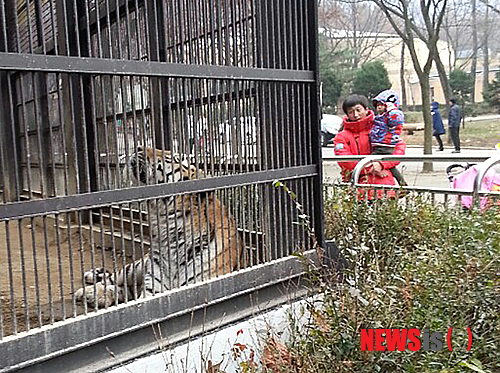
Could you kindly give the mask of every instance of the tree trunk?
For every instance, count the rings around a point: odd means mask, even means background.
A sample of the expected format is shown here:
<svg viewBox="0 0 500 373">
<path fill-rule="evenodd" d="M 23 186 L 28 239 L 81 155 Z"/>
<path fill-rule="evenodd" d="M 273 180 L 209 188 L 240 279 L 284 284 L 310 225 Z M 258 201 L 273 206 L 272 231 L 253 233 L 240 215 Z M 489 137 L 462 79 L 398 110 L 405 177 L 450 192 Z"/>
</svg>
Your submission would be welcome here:
<svg viewBox="0 0 500 373">
<path fill-rule="evenodd" d="M 445 67 L 440 58 L 439 53 L 436 52 L 434 55 L 434 60 L 438 73 L 440 80 L 441 85 L 443 90 L 443 94 L 445 98 L 445 104 L 447 109 L 449 107 L 449 103 L 452 95 L 447 72 Z"/>
<path fill-rule="evenodd" d="M 477 31 L 477 17 L 476 0 L 472 0 L 472 36 L 473 40 L 472 51 L 471 72 L 472 82 L 471 103 L 475 103 L 475 85 L 476 81 L 477 61 L 477 52 L 478 48 Z"/>
<path fill-rule="evenodd" d="M 424 154 L 432 154 L 432 118 L 430 110 L 430 106 L 431 102 L 430 97 L 430 86 L 429 77 L 430 73 L 425 69 L 422 74 L 419 78 L 421 90 L 422 100 L 422 109 L 424 121 Z M 422 172 L 433 172 L 433 162 L 424 162 Z"/>
<path fill-rule="evenodd" d="M 404 60 L 405 54 L 405 44 L 403 41 L 401 48 L 401 54 L 400 75 L 401 95 L 402 101 L 402 105 L 405 109 L 407 106 L 407 96 L 405 78 L 405 58 Z"/>
<path fill-rule="evenodd" d="M 352 23 L 353 31 L 353 47 L 354 53 L 353 64 L 353 68 L 356 69 L 358 68 L 360 57 L 359 57 L 361 52 L 359 49 L 357 36 L 358 32 L 357 11 L 357 7 L 355 2 L 354 1 L 351 5 L 352 13 L 352 19 L 353 25 Z"/>
<path fill-rule="evenodd" d="M 484 92 L 487 90 L 489 82 L 489 61 L 488 40 L 488 36 L 490 31 L 489 22 L 489 11 L 488 2 L 489 1 L 485 0 L 486 7 L 485 16 L 485 26 L 483 44 L 483 87 L 482 86 L 483 92 L 483 102 L 484 100 Z"/>
</svg>

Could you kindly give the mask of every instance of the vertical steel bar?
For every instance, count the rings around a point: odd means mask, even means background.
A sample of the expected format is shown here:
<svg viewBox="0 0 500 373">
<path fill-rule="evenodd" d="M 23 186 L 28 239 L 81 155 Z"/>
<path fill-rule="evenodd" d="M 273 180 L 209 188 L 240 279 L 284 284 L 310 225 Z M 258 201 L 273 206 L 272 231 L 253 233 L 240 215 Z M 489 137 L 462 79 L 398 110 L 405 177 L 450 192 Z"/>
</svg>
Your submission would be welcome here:
<svg viewBox="0 0 500 373">
<path fill-rule="evenodd" d="M 316 57 L 312 55 L 311 48 L 315 42 L 313 40 L 318 36 L 317 27 L 315 29 L 315 25 L 317 26 L 317 3 L 312 3 L 306 0 L 303 4 L 305 8 L 305 17 L 302 19 L 304 23 L 304 32 L 303 36 L 304 44 L 305 59 L 306 65 L 303 67 L 307 70 L 315 70 L 314 62 L 310 59 L 316 59 Z"/>
<path fill-rule="evenodd" d="M 218 64 L 220 65 L 224 65 L 225 63 L 223 56 L 222 34 L 221 15 L 220 4 L 220 0 L 216 0 L 215 13 L 215 19 L 217 34 L 218 59 Z M 215 34 L 215 29 L 214 32 Z"/>
<path fill-rule="evenodd" d="M 237 41 L 237 45 L 241 50 L 241 54 L 240 61 L 237 60 L 237 66 L 250 67 L 249 54 L 250 49 L 250 45 L 248 39 L 247 26 L 248 28 L 248 21 L 246 17 L 246 13 L 248 1 L 238 2 L 237 11 L 238 35 L 236 39 Z"/>
<path fill-rule="evenodd" d="M 293 10 L 290 12 L 292 20 L 290 22 L 293 32 L 293 42 L 294 40 L 292 51 L 293 60 L 292 67 L 293 69 L 298 70 L 300 69 L 300 48 L 299 37 L 300 33 L 299 24 L 299 15 L 298 2 L 302 0 L 292 0 L 293 6 Z"/>
<path fill-rule="evenodd" d="M 129 139 L 128 141 L 129 134 L 128 132 L 129 122 L 127 114 L 127 107 L 128 97 L 126 89 L 127 85 L 124 81 L 126 79 L 131 79 L 131 77 L 120 77 L 120 86 L 122 101 L 123 125 L 122 127 L 123 131 L 125 163 L 125 169 L 123 173 L 125 177 L 125 181 L 119 186 L 120 188 L 126 186 L 130 179 L 130 169 L 126 165 L 130 163 L 129 152 Z M 119 232 L 122 261 L 121 269 L 123 272 L 123 285 L 126 290 L 128 287 L 126 272 L 126 250 L 124 226 L 123 204 L 119 204 L 119 211 L 120 233 Z M 125 303 L 128 302 L 128 291 L 124 291 L 124 299 Z M 134 240 L 131 236 L 131 245 L 134 246 Z M 118 164 L 118 168 L 121 169 L 121 164 Z M 119 159 L 119 163 L 122 156 L 120 154 Z M 133 89 L 131 92 L 133 96 Z M 119 33 L 122 33 L 120 29 Z M 126 56 L 130 58 L 130 55 Z M 132 108 L 133 112 L 134 108 Z"/>
<path fill-rule="evenodd" d="M 7 175 L 8 175 L 5 159 L 6 150 L 4 150 L 4 142 L 0 140 L 0 187 L 2 190 L 2 202 L 6 203 L 10 194 L 11 186 Z M 9 48 L 7 36 L 7 22 L 5 12 L 5 5 L 3 0 L 0 3 L 0 34 L 1 38 L 0 43 L 0 52 L 8 52 L 10 48 Z M 11 93 L 8 87 L 2 86 L 0 94 L 2 106 L 7 100 L 8 95 L 10 99 Z M 5 123 L 10 120 L 11 122 L 15 121 L 12 115 L 9 119 L 5 118 L 5 119 L 0 118 L 0 126 L 5 126 L 5 129 L 0 127 L 0 133 L 2 137 L 9 137 L 4 135 L 7 131 L 7 127 Z M 7 73 L 1 73 L 2 82 L 5 82 L 4 77 L 8 82 L 10 79 Z M 10 111 L 12 113 L 12 106 L 9 105 Z M 1 316 L 1 307 L 0 309 L 0 318 Z M 16 192 L 19 190 L 15 187 Z M 17 175 L 17 169 L 15 173 Z M 10 102 L 6 103 L 10 104 Z"/>
<path fill-rule="evenodd" d="M 32 78 L 35 112 L 35 121 L 37 125 L 38 159 L 38 163 L 40 182 L 40 189 L 42 197 L 47 198 L 51 193 L 56 193 L 55 186 L 55 166 L 53 154 L 53 140 L 52 126 L 50 122 L 50 114 L 48 111 L 48 100 L 50 96 L 49 89 L 47 83 L 47 75 L 39 73 L 32 73 Z M 48 237 L 46 216 L 42 216 L 42 220 L 44 239 L 47 287 L 50 318 L 50 323 L 54 322 L 54 315 L 52 291 Z M 44 27 L 42 19 L 42 8 L 39 0 L 36 0 L 34 4 L 37 29 L 37 35 L 38 47 L 41 48 L 43 54 L 46 54 Z M 46 147 L 45 134 L 45 126 L 42 125 L 42 120 L 47 125 L 49 134 L 48 147 Z M 48 170 L 49 164 L 45 157 L 50 155 L 51 163 L 50 171 Z M 31 229 L 35 230 L 34 225 Z"/>
<path fill-rule="evenodd" d="M 8 72 L 6 76 L 7 87 L 2 87 L 3 93 L 7 92 L 2 103 L 8 104 L 10 121 L 10 142 L 13 148 L 8 152 L 13 156 L 11 160 L 14 172 L 8 172 L 7 158 L 3 156 L 7 154 L 8 149 L 3 149 L 4 142 L 0 140 L 0 155 L 2 167 L 1 170 L 2 174 L 3 196 L 2 198 L 4 203 L 7 202 L 7 190 L 11 188 L 7 183 L 6 176 L 8 175 L 14 179 L 14 190 L 15 196 L 10 196 L 10 200 L 19 201 L 22 190 L 22 185 L 23 175 L 20 176 L 22 160 L 22 152 L 18 147 L 20 133 L 20 129 L 16 130 L 16 124 L 18 128 L 21 121 L 19 117 L 19 105 L 16 111 L 16 96 L 15 89 L 12 83 L 12 76 Z M 31 190 L 31 182 L 29 169 L 27 169 L 28 183 L 29 190 Z M 24 130 L 25 140 L 27 139 L 26 132 L 26 121 L 24 118 Z M 24 101 L 21 101 L 23 114 L 24 114 Z M 7 32 L 5 28 L 2 32 L 5 36 Z M 4 132 L 7 136 L 7 125 L 5 124 L 6 127 Z M 6 148 L 9 141 L 6 135 Z M 16 32 L 18 35 L 18 28 L 16 22 Z M 23 87 L 21 84 L 21 100 Z M 25 153 L 27 159 L 28 150 Z M 22 74 L 20 74 L 21 80 L 22 83 Z M 27 161 L 28 167 L 30 162 Z M 4 25 L 6 25 L 4 20 Z M 19 43 L 17 47 L 19 48 Z"/>
<path fill-rule="evenodd" d="M 120 242 L 122 261 L 122 268 L 121 268 L 123 275 L 123 286 L 126 290 L 128 287 L 127 279 L 126 262 L 125 237 L 124 219 L 123 210 L 123 204 L 119 203 L 119 212 L 120 234 Z M 124 291 L 124 302 L 127 303 L 128 301 L 128 291 Z M 132 235 L 131 240 L 131 245 L 134 246 L 134 239 Z M 113 224 L 113 222 L 110 223 Z"/>
<path fill-rule="evenodd" d="M 279 243 L 281 246 L 281 251 L 280 256 L 283 257 L 287 255 L 291 244 L 289 238 L 291 230 L 291 222 L 289 222 L 291 212 L 292 204 L 288 195 L 280 191 L 278 197 L 278 207 L 280 219 L 279 230 L 280 234 L 279 239 Z M 282 15 L 287 13 L 281 8 L 280 0 L 276 0 L 272 10 L 274 26 L 274 39 L 276 39 L 274 55 L 275 55 L 275 68 L 286 68 L 285 46 L 283 41 L 285 37 L 283 33 L 282 24 L 284 18 Z M 275 82 L 276 106 L 276 123 L 277 123 L 275 143 L 280 139 L 286 139 L 285 132 L 289 126 L 287 113 L 284 111 L 287 104 L 287 97 L 284 90 L 284 82 Z M 282 141 L 281 150 L 277 152 L 278 164 L 279 168 L 287 167 L 287 161 L 286 152 L 290 145 L 288 141 Z M 286 183 L 288 188 L 291 188 L 291 183 Z"/>
<path fill-rule="evenodd" d="M 211 207 L 209 203 L 209 199 L 210 199 L 208 194 L 206 194 L 205 197 L 204 201 L 201 203 L 204 203 L 204 210 L 205 214 L 204 219 L 206 219 L 206 227 L 208 231 L 208 229 L 210 225 L 211 217 L 211 212 L 210 214 Z M 212 263 L 211 250 L 207 250 L 207 256 L 205 259 L 207 262 L 207 266 L 203 268 L 207 268 L 208 272 L 206 278 L 202 277 L 202 279 L 209 279 L 211 278 L 212 270 Z M 212 200 L 215 205 L 216 192 L 215 190 L 213 193 L 214 194 Z M 211 240 L 210 234 L 207 239 Z M 216 238 L 214 238 L 215 244 L 217 243 Z M 204 276 L 204 272 L 203 271 L 203 276 Z"/>
<path fill-rule="evenodd" d="M 229 64 L 233 66 L 238 66 L 238 48 L 242 48 L 242 44 L 238 42 L 237 28 L 236 17 L 235 4 L 237 0 L 230 1 L 230 8 L 231 22 L 226 24 L 226 31 L 228 34 L 231 29 L 232 43 L 228 44 L 232 46 L 233 54 L 232 63 Z M 225 12 L 228 15 L 228 8 L 226 5 Z M 226 15 L 226 20 L 228 17 Z"/>
<path fill-rule="evenodd" d="M 214 109 L 212 103 L 213 81 L 208 79 L 204 79 L 204 85 L 207 98 L 206 113 L 206 123 L 207 127 L 208 143 L 207 150 L 209 154 L 210 170 L 211 175 L 214 176 L 216 175 L 215 164 L 217 160 L 217 156 L 221 157 L 220 156 L 220 152 L 217 154 L 217 149 L 219 148 L 218 143 L 219 141 L 216 136 L 217 132 L 214 113 Z"/>
<path fill-rule="evenodd" d="M 308 143 L 312 149 L 312 162 L 317 165 L 318 175 L 314 178 L 313 189 L 313 197 L 317 196 L 318 200 L 315 204 L 314 226 L 316 238 L 320 245 L 324 247 L 324 234 L 323 199 L 319 197 L 322 195 L 322 181 L 323 177 L 322 168 L 322 156 L 320 140 L 319 136 L 320 132 L 320 111 L 319 86 L 320 80 L 319 76 L 318 33 L 318 19 L 317 10 L 318 4 L 315 2 L 308 2 L 308 15 L 307 19 L 308 25 L 306 37 L 310 38 L 307 50 L 309 63 L 308 67 L 313 71 L 314 77 L 314 83 L 309 84 L 310 110 L 310 127 L 311 136 Z"/>
<path fill-rule="evenodd" d="M 95 130 L 90 134 L 87 126 L 89 121 L 95 123 L 92 119 L 93 112 L 92 105 L 94 95 L 93 86 L 93 81 L 91 77 L 79 75 L 81 117 L 83 152 L 83 171 L 85 175 L 84 191 L 88 192 L 93 191 L 96 187 L 91 180 L 91 171 L 94 178 L 96 173 L 99 174 L 99 162 L 94 152 L 99 149 L 98 144 L 95 140 Z M 79 43 L 84 43 L 78 48 L 80 56 L 91 56 L 91 41 L 88 0 L 87 0 L 79 7 L 75 6 L 75 27 L 77 32 Z M 89 223 L 87 227 L 90 237 L 90 246 L 92 270 L 95 270 L 95 255 L 94 232 L 92 210 L 85 211 L 78 211 L 79 239 L 80 264 L 82 281 L 82 286 L 84 289 L 86 285 L 84 277 L 85 270 L 85 261 L 83 241 L 83 222 Z M 89 152 L 92 152 L 94 161 L 92 166 L 89 161 Z M 80 24 L 79 19 L 82 15 L 83 12 L 84 24 Z M 95 299 L 94 304 L 95 311 L 99 307 Z M 94 294 L 97 294 L 96 290 L 96 286 L 94 283 Z M 85 312 L 87 312 L 87 305 L 84 304 Z M 85 29 L 85 35 L 83 35 L 82 27 Z M 100 184 L 97 183 L 97 189 Z M 95 126 L 90 127 L 95 129 Z"/>
<path fill-rule="evenodd" d="M 137 257 L 136 259 L 135 240 L 135 226 L 134 228 L 135 221 L 132 206 L 129 202 L 126 206 L 129 216 L 126 222 L 129 227 L 130 238 L 131 244 L 131 251 L 132 263 L 136 263 Z M 129 283 L 129 275 L 128 271 L 124 270 L 123 277 L 128 279 L 124 282 L 124 286 L 128 286 L 128 288 L 125 292 L 127 294 L 129 293 L 128 289 L 133 288 L 132 289 L 132 300 L 136 300 L 138 296 L 137 295 L 137 280 L 136 265 L 132 264 L 132 284 Z M 124 300 L 127 301 L 127 295 Z M 124 262 L 126 262 L 125 257 L 124 258 Z"/>
<path fill-rule="evenodd" d="M 305 19 L 306 15 L 304 12 L 304 0 L 298 0 L 298 14 L 297 19 L 299 24 L 298 33 L 300 38 L 297 45 L 300 48 L 298 52 L 299 58 L 299 70 L 303 70 L 307 69 L 306 65 L 305 40 L 306 35 L 305 30 Z"/>
<path fill-rule="evenodd" d="M 274 5 L 275 6 L 271 5 L 271 11 L 273 21 L 274 39 L 277 41 L 273 44 L 274 50 L 274 62 L 275 60 L 274 68 L 280 69 L 285 68 L 284 63 L 282 52 L 282 38 L 284 35 L 282 34 L 281 23 L 283 19 L 282 14 L 283 14 L 280 8 L 280 0 L 273 0 Z"/>
<path fill-rule="evenodd" d="M 139 226 L 140 240 L 140 254 L 141 266 L 140 279 L 142 283 L 142 297 L 146 297 L 146 290 L 144 284 L 145 262 L 145 242 L 144 233 L 145 223 L 143 223 L 143 217 L 142 204 L 138 203 Z M 151 230 L 150 225 L 148 225 L 148 234 Z M 137 277 L 137 273 L 134 275 L 136 276 L 135 281 L 138 281 Z M 141 296 L 138 292 L 136 296 L 140 297 Z M 149 240 L 149 244 L 151 245 L 152 240 Z M 131 217 L 133 214 L 131 211 Z"/>
<path fill-rule="evenodd" d="M 35 0 L 34 3 L 34 7 L 36 26 L 37 33 L 38 49 L 41 49 L 42 53 L 42 54 L 46 54 L 46 46 L 44 28 L 43 16 L 42 7 L 40 3 L 40 0 Z"/>
<path fill-rule="evenodd" d="M 81 286 L 84 290 L 86 286 L 84 275 L 85 272 L 84 253 L 83 234 L 82 211 L 77 211 L 76 215 L 77 219 L 78 231 L 78 248 L 80 263 L 80 270 Z M 87 314 L 88 311 L 87 302 L 83 302 L 84 310 L 84 314 Z M 97 299 L 94 299 L 94 302 L 97 302 Z"/>
<path fill-rule="evenodd" d="M 42 315 L 41 311 L 40 292 L 39 282 L 38 267 L 36 251 L 37 252 L 35 221 L 34 218 L 30 218 L 31 234 L 32 250 L 33 266 L 35 286 L 36 308 L 37 312 L 37 316 L 38 326 L 41 327 L 42 325 Z"/>
<path fill-rule="evenodd" d="M 44 168 L 45 168 L 45 156 L 43 149 L 42 139 L 43 133 L 43 129 L 41 123 L 44 117 L 42 114 L 40 106 L 38 94 L 39 88 L 36 80 L 35 79 L 35 73 L 31 73 L 31 80 L 33 93 L 34 113 L 34 120 L 36 124 L 36 135 L 38 150 L 38 172 L 40 180 L 39 181 L 40 195 L 41 193 L 42 198 L 47 198 L 48 196 L 47 190 L 45 186 L 45 182 L 46 176 Z"/>
<path fill-rule="evenodd" d="M 300 148 L 301 150 L 301 135 L 300 131 L 301 123 L 300 117 L 298 114 L 299 107 L 298 102 L 299 94 L 297 83 L 290 83 L 289 87 L 291 107 L 289 112 L 291 115 L 291 128 L 292 134 L 289 133 L 289 138 L 291 143 L 290 151 L 291 149 L 290 161 L 291 166 L 297 166 L 301 165 Z"/>
<path fill-rule="evenodd" d="M 102 268 L 107 269 L 106 262 L 105 248 L 106 242 L 105 238 L 104 219 L 103 209 L 99 207 L 99 223 L 100 235 L 101 251 L 101 264 Z M 107 292 L 108 282 L 108 280 L 105 275 L 103 279 L 104 290 L 105 294 Z M 108 218 L 110 222 L 109 224 L 113 224 L 113 222 L 109 216 Z M 94 285 L 94 291 L 96 291 L 96 285 Z M 107 302 L 103 308 L 107 308 Z M 109 206 L 109 210 L 113 209 Z"/>
<path fill-rule="evenodd" d="M 26 21 L 28 26 L 28 37 L 29 53 L 34 53 L 33 38 L 33 34 L 31 22 L 30 5 L 29 0 L 25 0 L 25 5 L 26 9 L 27 19 Z M 20 24 L 18 23 L 16 22 L 16 24 Z"/>
<path fill-rule="evenodd" d="M 216 46 L 218 43 L 218 41 L 216 45 L 215 32 L 215 26 L 214 13 L 215 9 L 214 4 L 214 0 L 209 0 L 209 8 L 208 6 L 209 16 L 210 31 L 211 39 L 210 43 L 211 49 L 211 59 L 210 63 L 214 65 L 218 64 L 217 63 Z M 220 63 L 220 57 L 219 59 L 219 65 Z"/>
<path fill-rule="evenodd" d="M 50 163 L 46 160 L 44 161 L 40 160 L 39 168 L 44 171 L 42 173 L 47 179 L 47 195 L 57 195 L 55 179 L 55 170 L 53 138 L 52 126 L 50 122 L 49 102 L 50 96 L 49 88 L 47 82 L 49 81 L 48 74 L 37 73 L 33 75 L 33 79 L 37 78 L 36 80 L 40 87 L 37 91 L 40 95 L 40 106 L 41 118 L 46 125 L 49 133 L 48 140 L 45 135 L 46 127 L 41 125 L 42 131 L 38 136 L 42 144 L 43 148 L 38 149 L 43 155 L 45 152 L 50 159 Z M 41 48 L 43 54 L 47 54 L 46 46 L 44 22 L 43 21 L 43 12 L 40 0 L 36 0 L 34 4 L 35 8 L 35 15 L 37 27 L 38 50 Z"/>
<path fill-rule="evenodd" d="M 112 270 L 113 274 L 117 275 L 117 256 L 116 239 L 114 223 L 114 214 L 113 209 L 114 211 L 115 206 L 110 206 L 109 210 L 109 214 L 110 226 L 109 224 L 110 231 L 109 236 L 110 234 L 112 265 Z M 117 297 L 117 288 L 115 288 L 115 299 L 119 298 Z"/>
<path fill-rule="evenodd" d="M 52 286 L 51 269 L 50 262 L 49 241 L 47 227 L 47 217 L 45 214 L 42 218 L 43 230 L 44 237 L 45 257 L 47 280 L 47 290 L 49 306 L 49 311 L 50 323 L 53 324 L 54 322 L 54 311 L 52 291 Z"/>
<path fill-rule="evenodd" d="M 210 33 L 208 27 L 208 20 L 209 18 L 207 14 L 207 7 L 209 6 L 208 1 L 200 0 L 201 6 L 200 10 L 201 14 L 199 15 L 202 26 L 200 24 L 200 37 L 203 42 L 203 59 L 200 63 L 209 65 L 211 63 L 210 56 L 210 49 L 212 46 L 209 37 Z M 209 96 L 208 91 L 206 96 Z"/>
<path fill-rule="evenodd" d="M 61 155 L 63 166 L 63 195 L 69 195 L 68 172 L 68 159 L 66 139 L 65 132 L 66 134 L 66 124 L 63 118 L 63 113 L 62 88 L 59 83 L 60 79 L 62 80 L 61 74 L 56 74 L 57 94 L 57 106 L 59 122 L 59 130 L 61 141 Z"/>
<path fill-rule="evenodd" d="M 22 281 L 23 293 L 24 315 L 25 327 L 25 331 L 30 331 L 30 319 L 29 315 L 30 311 L 30 303 L 28 297 L 27 282 L 27 278 L 26 274 L 27 270 L 25 260 L 24 248 L 23 235 L 23 228 L 22 221 L 21 219 L 17 221 L 19 244 L 19 249 L 21 269 Z"/>
<path fill-rule="evenodd" d="M 74 261 L 73 254 L 73 247 L 71 225 L 72 227 L 71 220 L 71 214 L 66 212 L 66 229 L 67 233 L 68 251 L 69 270 L 70 278 L 70 291 L 72 303 L 72 313 L 74 318 L 76 315 L 76 299 L 74 295 L 75 293 L 75 273 L 73 259 Z"/>
<path fill-rule="evenodd" d="M 224 39 L 225 59 L 224 64 L 228 66 L 232 65 L 231 64 L 231 49 L 229 29 L 229 23 L 228 10 L 227 3 L 226 5 L 221 7 L 221 12 L 223 12 L 223 25 L 221 25 L 220 31 L 225 33 L 224 34 Z M 220 0 L 224 2 L 228 0 Z M 221 16 L 221 20 L 222 22 L 222 18 Z"/>
<path fill-rule="evenodd" d="M 288 69 L 293 69 L 291 59 L 293 55 L 292 53 L 291 40 L 293 34 L 292 25 L 291 13 L 292 3 L 290 0 L 284 1 L 286 0 L 282 0 L 282 7 L 283 11 L 282 12 L 283 16 L 281 17 L 283 24 L 283 31 L 284 29 L 283 36 L 284 40 L 283 45 L 284 52 L 283 55 L 284 61 L 283 68 Z"/>
<path fill-rule="evenodd" d="M 6 240 L 5 240 L 7 252 L 8 270 L 9 285 L 10 295 L 10 310 L 12 317 L 12 326 L 13 334 L 17 334 L 18 330 L 17 329 L 17 314 L 15 302 L 16 297 L 15 294 L 15 285 L 13 275 L 13 264 L 11 243 L 9 221 L 5 221 L 5 236 Z M 0 307 L 0 314 L 4 313 Z"/>
<path fill-rule="evenodd" d="M 21 107 L 24 136 L 26 161 L 26 168 L 28 196 L 30 200 L 33 198 L 32 178 L 31 169 L 32 165 L 31 156 L 31 147 L 29 139 L 29 130 L 28 123 L 29 123 L 26 111 L 27 111 L 26 106 L 27 99 L 24 98 L 24 93 L 25 87 L 23 74 L 21 72 L 20 76 L 19 87 L 19 93 L 20 105 L 17 105 Z M 15 138 L 12 144 L 16 143 Z M 18 191 L 21 192 L 21 187 Z M 18 51 L 20 47 L 18 44 Z M 14 125 L 14 121 L 12 124 Z"/>
<path fill-rule="evenodd" d="M 261 0 L 252 0 L 252 17 L 253 21 L 252 24 L 254 27 L 253 35 L 254 51 L 254 67 L 264 67 L 264 58 L 265 54 L 263 41 L 264 27 L 263 25 L 264 21 L 263 17 L 264 17 Z"/>
<path fill-rule="evenodd" d="M 61 306 L 61 310 L 62 320 L 66 319 L 65 299 L 64 292 L 64 279 L 63 274 L 62 255 L 61 244 L 60 233 L 59 218 L 59 214 L 54 214 L 55 226 L 55 234 L 56 242 L 55 240 L 56 246 L 58 263 L 59 285 L 60 298 Z"/>
</svg>

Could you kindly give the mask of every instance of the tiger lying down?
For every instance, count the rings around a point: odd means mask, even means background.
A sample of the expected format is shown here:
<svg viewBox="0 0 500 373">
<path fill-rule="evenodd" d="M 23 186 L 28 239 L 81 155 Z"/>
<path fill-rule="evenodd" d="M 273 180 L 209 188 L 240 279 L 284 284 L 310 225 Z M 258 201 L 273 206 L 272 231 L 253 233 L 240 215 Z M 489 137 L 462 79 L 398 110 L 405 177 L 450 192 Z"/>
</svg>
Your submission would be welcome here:
<svg viewBox="0 0 500 373">
<path fill-rule="evenodd" d="M 99 308 L 134 299 L 134 278 L 136 283 L 137 293 L 140 298 L 189 283 L 196 282 L 230 272 L 236 268 L 242 253 L 242 244 L 237 232 L 233 218 L 212 191 L 194 194 L 161 198 L 149 201 L 150 229 L 152 237 L 150 252 L 143 258 L 131 263 L 115 274 L 103 268 L 88 271 L 83 275 L 87 286 L 76 291 L 75 295 L 77 302 L 85 302 L 92 307 L 97 303 Z M 155 179 L 159 183 L 168 183 L 195 179 L 202 172 L 186 160 L 175 155 L 173 160 L 170 152 L 139 147 L 136 153 L 131 156 L 129 164 L 130 173 L 143 185 L 154 185 Z"/>
</svg>

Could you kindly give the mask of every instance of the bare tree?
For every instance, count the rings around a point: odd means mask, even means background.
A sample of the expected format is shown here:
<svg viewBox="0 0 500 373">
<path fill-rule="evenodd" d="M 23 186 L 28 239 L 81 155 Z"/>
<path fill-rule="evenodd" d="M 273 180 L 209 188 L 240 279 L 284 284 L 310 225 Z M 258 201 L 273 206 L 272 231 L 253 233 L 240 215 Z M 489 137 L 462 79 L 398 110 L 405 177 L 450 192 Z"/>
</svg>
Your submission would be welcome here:
<svg viewBox="0 0 500 373">
<path fill-rule="evenodd" d="M 483 35 L 483 43 L 482 47 L 483 55 L 483 94 L 487 90 L 489 82 L 489 46 L 488 41 L 489 37 L 490 25 L 489 12 L 490 8 L 488 6 L 488 0 L 485 0 L 486 9 L 485 10 L 485 19 L 484 26 L 485 24 Z"/>
<path fill-rule="evenodd" d="M 443 26 L 444 38 L 455 52 L 455 58 L 450 54 L 450 69 L 464 69 L 469 70 L 474 80 L 477 78 L 477 73 L 480 69 L 481 63 L 483 71 L 483 92 L 486 88 L 490 69 L 490 49 L 498 50 L 500 46 L 499 39 L 499 16 L 500 12 L 499 7 L 500 2 L 497 0 L 473 0 L 467 1 L 449 0 L 450 6 L 448 7 Z M 477 96 L 474 90 L 471 100 L 477 101 Z M 482 64 L 479 60 L 482 52 Z"/>
<path fill-rule="evenodd" d="M 474 103 L 475 101 L 475 87 L 477 68 L 478 43 L 477 34 L 477 13 L 476 0 L 472 0 L 472 37 L 473 41 L 472 46 L 472 52 L 471 71 L 472 83 L 471 102 Z"/>
<path fill-rule="evenodd" d="M 438 52 L 437 43 L 439 39 L 439 33 L 442 25 L 447 3 L 447 0 L 420 0 L 419 6 L 407 0 L 372 0 L 384 13 L 395 31 L 403 40 L 408 48 L 416 72 L 418 77 L 421 90 L 423 110 L 422 110 L 425 124 L 424 133 L 424 154 L 432 154 L 432 119 L 430 111 L 430 86 L 429 77 L 433 61 L 438 60 Z M 415 38 L 419 38 L 426 43 L 428 50 L 428 55 L 424 65 L 420 63 L 415 42 Z M 424 164 L 423 170 L 428 172 L 433 170 L 432 163 L 428 162 Z M 411 8 L 415 5 L 414 9 Z"/>
<path fill-rule="evenodd" d="M 438 61 L 436 61 L 436 67 L 438 71 L 445 98 L 446 104 L 449 107 L 449 101 L 452 95 L 447 76 L 453 70 L 458 68 L 461 69 L 472 61 L 472 53 L 467 53 L 465 60 L 463 55 L 464 51 L 471 51 L 472 37 L 471 26 L 472 22 L 471 19 L 472 7 L 470 1 L 456 0 L 449 0 L 449 5 L 447 8 L 443 25 L 442 24 L 443 35 L 449 46 L 449 71 L 446 72 L 445 67 Z M 462 65 L 457 65 L 458 60 L 462 61 Z"/>
<path fill-rule="evenodd" d="M 463 49 L 462 45 L 467 45 L 471 43 L 470 22 L 469 16 L 471 12 L 470 3 L 462 0 L 449 0 L 449 4 L 442 27 L 443 32 L 449 48 L 449 72 L 458 67 L 456 64 L 457 60 L 455 53 Z"/>
<path fill-rule="evenodd" d="M 319 2 L 319 25 L 322 32 L 329 41 L 328 46 L 333 54 L 341 50 L 349 51 L 351 55 L 351 67 L 355 69 L 361 65 L 372 60 L 374 55 L 374 51 L 384 45 L 384 37 L 380 35 L 390 30 L 390 28 L 384 15 L 378 8 L 369 3 L 352 0 L 336 1 L 338 0 L 323 0 Z"/>
<path fill-rule="evenodd" d="M 405 70 L 405 45 L 406 44 L 402 43 L 401 49 L 401 53 L 400 74 L 400 81 L 402 96 L 402 103 L 403 107 L 407 108 L 407 95 L 406 91 Z"/>
<path fill-rule="evenodd" d="M 497 7 L 491 4 L 490 4 L 488 0 L 479 0 L 486 5 L 486 7 L 490 9 L 499 14 L 500 14 L 500 9 Z"/>
</svg>

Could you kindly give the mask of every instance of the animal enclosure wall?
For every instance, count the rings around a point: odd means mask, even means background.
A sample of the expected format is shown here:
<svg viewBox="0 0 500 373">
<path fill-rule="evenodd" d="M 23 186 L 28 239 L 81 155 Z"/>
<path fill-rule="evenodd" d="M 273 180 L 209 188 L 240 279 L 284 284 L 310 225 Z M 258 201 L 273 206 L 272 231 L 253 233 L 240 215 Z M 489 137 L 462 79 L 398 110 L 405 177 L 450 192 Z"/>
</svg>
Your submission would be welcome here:
<svg viewBox="0 0 500 373">
<path fill-rule="evenodd" d="M 302 0 L 183 0 L 171 1 L 149 0 L 0 0 L 0 257 L 5 269 L 0 281 L 0 340 L 62 320 L 69 321 L 75 316 L 153 296 L 187 284 L 197 283 L 311 249 L 314 240 L 322 240 L 317 64 L 316 13 L 314 2 Z M 295 200 L 281 187 L 273 186 L 272 180 L 281 180 L 296 196 Z M 21 363 L 14 358 L 3 363 L 6 368 Z M 98 301 L 99 288 L 110 300 Z"/>
</svg>

